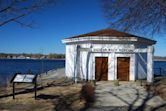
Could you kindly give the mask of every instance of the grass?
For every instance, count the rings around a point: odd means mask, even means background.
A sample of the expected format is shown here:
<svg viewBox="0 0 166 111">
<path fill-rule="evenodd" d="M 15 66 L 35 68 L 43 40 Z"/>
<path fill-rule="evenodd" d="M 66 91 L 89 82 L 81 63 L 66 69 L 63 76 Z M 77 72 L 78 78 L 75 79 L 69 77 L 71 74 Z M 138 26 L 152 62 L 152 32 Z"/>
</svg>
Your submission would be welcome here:
<svg viewBox="0 0 166 111">
<path fill-rule="evenodd" d="M 28 110 L 35 111 L 56 111 L 71 110 L 75 111 L 80 110 L 84 110 L 88 107 L 90 107 L 88 103 L 88 102 L 92 103 L 96 100 L 92 100 L 95 98 L 94 95 L 95 85 L 93 82 L 85 84 L 85 83 L 78 84 L 74 84 L 71 80 L 72 79 L 64 78 L 60 78 L 62 79 L 54 80 L 41 80 L 42 84 L 38 83 L 37 100 L 34 99 L 34 96 L 33 85 L 29 84 L 16 84 L 16 93 L 18 93 L 15 100 L 12 99 L 12 88 L 11 84 L 6 87 L 0 88 L 0 111 L 30 111 Z M 152 87 L 155 91 L 157 95 L 159 95 L 164 99 L 166 100 L 166 78 L 156 78 L 154 83 Z M 115 83 L 119 81 L 114 81 Z M 139 80 L 138 83 L 140 83 Z M 145 84 L 145 82 L 142 83 Z"/>
<path fill-rule="evenodd" d="M 16 87 L 16 93 L 20 93 L 18 94 L 16 94 L 15 98 L 17 99 L 13 100 L 12 97 L 12 87 L 10 86 L 5 88 L 1 88 L 0 93 L 0 111 L 30 111 L 28 110 L 35 111 L 60 111 L 63 109 L 73 109 L 71 110 L 79 109 L 83 108 L 85 105 L 84 106 L 85 101 L 84 100 L 80 100 L 80 97 L 82 85 L 80 84 L 72 84 L 72 83 L 69 79 L 64 78 L 54 81 L 43 81 L 42 86 L 39 84 L 38 83 L 37 100 L 34 99 L 33 85 L 29 84 L 17 84 Z"/>
<path fill-rule="evenodd" d="M 155 79 L 154 86 L 155 93 L 165 100 L 166 100 L 166 77 L 158 77 Z"/>
<path fill-rule="evenodd" d="M 166 100 L 166 77 L 155 77 L 154 80 L 155 81 L 151 84 L 149 84 L 145 81 L 147 80 L 138 80 L 136 81 L 138 85 L 145 86 L 146 90 L 147 88 L 151 88 L 149 89 L 152 90 L 155 94 L 160 96 L 162 99 Z"/>
<path fill-rule="evenodd" d="M 119 80 L 115 80 L 113 81 L 115 86 L 119 86 Z"/>
</svg>

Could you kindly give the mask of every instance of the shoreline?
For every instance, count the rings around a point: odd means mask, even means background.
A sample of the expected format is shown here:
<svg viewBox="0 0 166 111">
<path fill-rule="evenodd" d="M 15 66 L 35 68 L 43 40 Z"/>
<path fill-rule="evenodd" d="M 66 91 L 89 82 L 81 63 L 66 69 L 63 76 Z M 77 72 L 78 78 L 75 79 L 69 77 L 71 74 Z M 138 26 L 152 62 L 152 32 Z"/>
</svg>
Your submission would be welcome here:
<svg viewBox="0 0 166 111">
<path fill-rule="evenodd" d="M 61 58 L 49 59 L 40 59 L 32 58 L 28 59 L 24 58 L 23 59 L 19 58 L 0 58 L 0 60 L 65 60 L 65 58 Z M 166 62 L 166 59 L 155 59 L 152 61 L 161 61 Z"/>
<path fill-rule="evenodd" d="M 154 60 L 156 59 L 152 60 L 155 61 L 166 62 L 166 59 L 162 60 L 158 59 Z"/>
<path fill-rule="evenodd" d="M 65 71 L 64 73 L 65 69 L 66 68 L 59 68 L 55 69 L 52 69 L 46 72 L 39 74 L 38 73 L 38 78 L 39 80 L 41 74 L 42 79 L 47 80 L 45 79 L 50 79 L 48 80 L 58 78 L 64 76 L 65 76 Z M 8 83 L 11 84 L 9 79 L 9 81 L 7 81 L 6 80 L 0 84 L 0 88 L 6 88 L 8 85 Z"/>
<path fill-rule="evenodd" d="M 26 59 L 16 58 L 13 59 L 9 58 L 0 58 L 0 60 L 65 60 L 65 58 L 61 58 L 51 59 L 36 59 L 32 58 L 28 59 L 24 58 Z"/>
</svg>

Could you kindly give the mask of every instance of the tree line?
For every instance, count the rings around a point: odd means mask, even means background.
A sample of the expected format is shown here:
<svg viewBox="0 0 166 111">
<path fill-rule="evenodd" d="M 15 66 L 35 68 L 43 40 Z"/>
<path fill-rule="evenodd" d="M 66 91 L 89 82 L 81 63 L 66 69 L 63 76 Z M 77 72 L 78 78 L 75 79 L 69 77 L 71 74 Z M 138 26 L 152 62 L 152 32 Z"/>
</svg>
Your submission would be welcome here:
<svg viewBox="0 0 166 111">
<path fill-rule="evenodd" d="M 33 54 L 23 53 L 19 54 L 7 53 L 0 53 L 0 58 L 3 59 L 60 59 L 65 58 L 65 55 L 63 54 L 52 53 L 45 55 L 47 54 L 39 54 L 41 53 Z"/>
<path fill-rule="evenodd" d="M 166 60 L 166 56 L 154 56 L 154 60 L 159 61 L 165 61 Z"/>
</svg>

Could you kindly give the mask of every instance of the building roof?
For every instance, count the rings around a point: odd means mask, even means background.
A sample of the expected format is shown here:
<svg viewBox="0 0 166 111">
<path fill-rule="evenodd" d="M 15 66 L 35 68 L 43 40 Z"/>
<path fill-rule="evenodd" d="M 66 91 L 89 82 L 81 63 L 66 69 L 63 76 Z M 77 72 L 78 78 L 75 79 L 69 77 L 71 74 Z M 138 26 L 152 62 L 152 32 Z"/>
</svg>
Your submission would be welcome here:
<svg viewBox="0 0 166 111">
<path fill-rule="evenodd" d="M 75 36 L 67 38 L 63 40 L 64 43 L 71 42 L 86 41 L 84 40 L 88 41 L 87 40 L 95 41 L 104 40 L 103 38 L 105 38 L 106 41 L 114 41 L 115 39 L 115 37 L 118 41 L 123 40 L 121 41 L 126 41 L 130 39 L 132 40 L 130 41 L 136 40 L 134 39 L 138 39 L 135 41 L 139 42 L 143 42 L 143 43 L 147 42 L 146 43 L 151 45 L 157 43 L 155 42 L 157 41 L 153 40 L 143 37 L 138 36 L 131 34 L 119 31 L 109 28 L 105 29 L 104 29 L 88 33 Z"/>
<path fill-rule="evenodd" d="M 84 37 L 89 36 L 109 36 L 122 37 L 139 37 L 137 36 L 123 32 L 122 32 L 115 30 L 114 30 L 110 28 L 106 28 L 108 29 L 104 29 L 92 32 L 88 33 L 75 36 L 71 37 L 72 38 Z"/>
</svg>

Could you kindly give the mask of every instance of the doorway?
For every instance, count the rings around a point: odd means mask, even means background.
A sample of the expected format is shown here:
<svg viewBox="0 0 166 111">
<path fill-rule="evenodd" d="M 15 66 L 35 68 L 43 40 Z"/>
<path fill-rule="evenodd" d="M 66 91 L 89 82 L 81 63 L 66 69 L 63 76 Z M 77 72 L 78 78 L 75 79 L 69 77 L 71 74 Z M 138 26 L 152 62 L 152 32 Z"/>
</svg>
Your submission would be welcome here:
<svg viewBox="0 0 166 111">
<path fill-rule="evenodd" d="M 108 57 L 96 57 L 95 60 L 95 80 L 100 81 L 107 81 L 108 79 Z"/>
<path fill-rule="evenodd" d="M 129 77 L 130 65 L 130 57 L 118 57 L 117 60 L 117 79 L 121 81 L 129 81 Z"/>
</svg>

